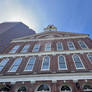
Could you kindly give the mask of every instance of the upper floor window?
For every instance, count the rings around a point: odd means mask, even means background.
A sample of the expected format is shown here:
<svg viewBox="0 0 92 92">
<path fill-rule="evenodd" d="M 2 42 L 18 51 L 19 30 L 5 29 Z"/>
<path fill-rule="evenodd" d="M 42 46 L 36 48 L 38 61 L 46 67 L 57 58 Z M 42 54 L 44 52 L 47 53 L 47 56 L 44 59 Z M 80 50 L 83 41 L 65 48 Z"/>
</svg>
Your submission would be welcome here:
<svg viewBox="0 0 92 92">
<path fill-rule="evenodd" d="M 20 45 L 17 45 L 12 48 L 12 50 L 8 53 L 17 53 L 15 52 L 19 49 Z"/>
<path fill-rule="evenodd" d="M 10 69 L 9 68 L 9 72 L 16 72 L 16 71 L 21 63 L 22 62 L 22 58 L 17 58 L 14 62 Z"/>
<path fill-rule="evenodd" d="M 82 61 L 78 55 L 73 55 L 73 59 L 76 67 L 76 69 L 84 69 L 84 65 L 83 65 Z"/>
<path fill-rule="evenodd" d="M 88 58 L 91 63 L 92 63 L 92 54 L 88 54 Z"/>
<path fill-rule="evenodd" d="M 35 44 L 34 49 L 33 47 L 33 52 L 38 52 L 40 47 L 40 44 Z"/>
<path fill-rule="evenodd" d="M 63 56 L 58 56 L 58 64 L 59 70 L 66 70 L 67 69 L 65 57 Z"/>
<path fill-rule="evenodd" d="M 75 50 L 75 47 L 73 42 L 68 42 L 68 46 L 69 50 Z"/>
<path fill-rule="evenodd" d="M 21 52 L 25 53 L 26 52 L 27 52 L 30 46 L 28 43 L 27 45 L 25 45 Z"/>
<path fill-rule="evenodd" d="M 24 71 L 32 71 L 33 67 L 35 63 L 36 58 L 34 57 L 30 57 L 32 58 L 29 58 L 27 65 Z"/>
<path fill-rule="evenodd" d="M 0 62 L 0 71 L 2 71 L 2 70 L 5 66 L 9 60 L 8 58 L 4 59 Z"/>
<path fill-rule="evenodd" d="M 79 44 L 82 49 L 84 49 L 88 48 L 85 42 L 83 41 L 78 41 Z"/>
<path fill-rule="evenodd" d="M 63 50 L 63 46 L 61 42 L 57 42 L 57 48 L 58 52 L 59 50 Z"/>
<path fill-rule="evenodd" d="M 43 59 L 42 66 L 41 70 L 49 70 L 50 64 L 50 57 L 49 56 L 45 56 Z"/>
<path fill-rule="evenodd" d="M 51 51 L 51 43 L 46 43 L 45 46 L 45 51 Z"/>
</svg>

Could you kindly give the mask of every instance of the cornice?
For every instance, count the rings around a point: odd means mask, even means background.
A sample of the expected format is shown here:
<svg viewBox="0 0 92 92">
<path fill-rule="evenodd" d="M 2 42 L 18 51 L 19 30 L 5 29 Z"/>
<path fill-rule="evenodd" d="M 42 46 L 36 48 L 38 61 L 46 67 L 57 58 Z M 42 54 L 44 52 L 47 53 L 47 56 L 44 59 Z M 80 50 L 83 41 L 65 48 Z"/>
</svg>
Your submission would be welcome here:
<svg viewBox="0 0 92 92">
<path fill-rule="evenodd" d="M 7 76 L 0 76 L 0 82 L 11 82 L 24 81 L 35 81 L 33 82 L 38 81 L 45 81 L 52 80 L 50 81 L 64 80 L 74 80 L 72 81 L 81 80 L 92 79 L 92 72 L 82 73 L 83 72 L 79 73 L 67 73 L 53 74 L 45 74 L 31 75 L 21 75 Z"/>
<path fill-rule="evenodd" d="M 36 52 L 23 53 L 9 54 L 2 54 L 1 53 L 0 58 L 9 57 L 17 57 L 26 56 L 24 57 L 29 56 L 38 56 L 47 55 L 51 55 L 64 54 L 74 54 L 81 53 L 79 54 L 87 53 L 91 53 L 92 51 L 92 49 L 85 49 L 83 50 L 74 50 L 60 51 L 54 51 L 42 52 L 38 52 L 34 53 Z"/>
<path fill-rule="evenodd" d="M 39 39 L 27 39 L 19 40 L 21 39 L 16 39 L 12 41 L 11 42 L 11 43 L 18 42 L 24 42 L 35 41 L 39 41 L 52 40 L 56 40 L 63 39 L 61 40 L 68 39 L 72 39 L 85 38 L 90 37 L 87 35 L 83 35 L 81 36 L 77 36 L 65 37 L 61 37 L 51 38 Z"/>
</svg>

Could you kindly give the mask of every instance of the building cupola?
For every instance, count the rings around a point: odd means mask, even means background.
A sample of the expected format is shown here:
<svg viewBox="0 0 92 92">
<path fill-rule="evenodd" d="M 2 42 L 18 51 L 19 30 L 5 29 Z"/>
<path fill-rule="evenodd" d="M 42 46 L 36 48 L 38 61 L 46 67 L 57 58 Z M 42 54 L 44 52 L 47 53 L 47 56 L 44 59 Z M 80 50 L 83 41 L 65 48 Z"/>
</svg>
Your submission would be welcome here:
<svg viewBox="0 0 92 92">
<path fill-rule="evenodd" d="M 57 31 L 57 28 L 53 25 L 48 25 L 45 29 L 44 27 L 44 31 Z"/>
</svg>

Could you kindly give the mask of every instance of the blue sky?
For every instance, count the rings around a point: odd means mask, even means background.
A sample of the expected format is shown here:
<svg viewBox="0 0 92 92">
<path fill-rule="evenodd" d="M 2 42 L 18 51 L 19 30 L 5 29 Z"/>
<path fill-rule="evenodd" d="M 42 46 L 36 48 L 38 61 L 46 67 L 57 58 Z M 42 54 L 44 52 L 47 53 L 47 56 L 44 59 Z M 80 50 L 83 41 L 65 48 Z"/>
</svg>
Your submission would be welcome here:
<svg viewBox="0 0 92 92">
<path fill-rule="evenodd" d="M 92 37 L 92 0 L 1 0 L 0 3 L 0 23 L 8 21 L 21 21 L 28 25 L 29 27 L 33 29 L 38 33 L 38 32 L 42 32 L 44 27 L 45 27 L 49 24 L 54 24 L 58 29 L 58 31 L 72 32 L 79 33 L 86 33 L 91 35 L 91 39 Z"/>
</svg>

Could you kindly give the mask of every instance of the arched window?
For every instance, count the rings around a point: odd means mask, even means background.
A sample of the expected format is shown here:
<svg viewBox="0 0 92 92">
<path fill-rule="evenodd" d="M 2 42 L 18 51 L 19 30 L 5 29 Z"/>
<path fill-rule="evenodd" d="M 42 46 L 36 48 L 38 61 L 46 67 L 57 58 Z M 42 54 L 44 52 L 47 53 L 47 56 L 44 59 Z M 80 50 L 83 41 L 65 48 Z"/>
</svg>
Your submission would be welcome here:
<svg viewBox="0 0 92 92">
<path fill-rule="evenodd" d="M 16 91 L 19 92 L 27 92 L 26 88 L 27 87 L 23 86 L 21 87 Z"/>
<path fill-rule="evenodd" d="M 88 84 L 87 84 L 83 86 L 83 92 L 92 92 L 92 85 Z"/>
<path fill-rule="evenodd" d="M 50 64 L 50 57 L 49 56 L 45 56 L 43 59 L 41 70 L 49 70 Z"/>
<path fill-rule="evenodd" d="M 90 62 L 92 63 L 92 54 L 89 54 L 87 55 Z"/>
<path fill-rule="evenodd" d="M 17 58 L 14 62 L 12 66 L 11 67 L 8 72 L 16 72 L 16 71 L 21 63 L 22 62 L 22 58 Z"/>
<path fill-rule="evenodd" d="M 7 59 L 3 59 L 0 63 L 0 71 L 2 71 L 2 70 L 5 66 L 9 60 L 9 58 L 5 58 Z"/>
<path fill-rule="evenodd" d="M 72 92 L 72 89 L 67 85 L 63 85 L 60 90 L 60 92 Z"/>
<path fill-rule="evenodd" d="M 48 85 L 47 84 L 43 84 L 39 86 L 37 90 L 37 92 L 50 92 L 50 89 Z"/>
<path fill-rule="evenodd" d="M 58 64 L 59 70 L 66 70 L 67 68 L 66 61 L 64 56 L 58 56 Z"/>
<path fill-rule="evenodd" d="M 75 64 L 77 70 L 78 69 L 84 69 L 84 65 L 83 65 L 82 61 L 78 55 L 73 55 L 73 60 Z"/>
</svg>

